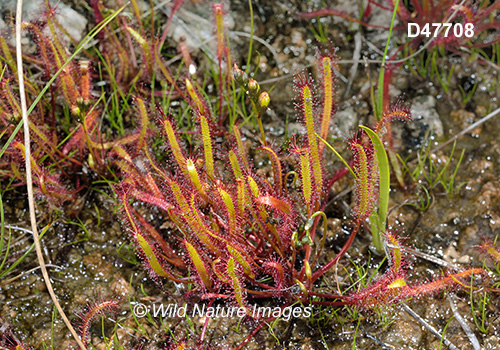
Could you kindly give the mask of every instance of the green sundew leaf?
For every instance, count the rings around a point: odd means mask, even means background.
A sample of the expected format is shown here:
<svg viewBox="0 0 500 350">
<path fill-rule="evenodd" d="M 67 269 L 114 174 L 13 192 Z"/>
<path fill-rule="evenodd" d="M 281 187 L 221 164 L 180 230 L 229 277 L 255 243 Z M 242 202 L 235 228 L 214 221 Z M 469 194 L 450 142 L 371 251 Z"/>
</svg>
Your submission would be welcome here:
<svg viewBox="0 0 500 350">
<path fill-rule="evenodd" d="M 212 286 L 212 282 L 203 262 L 201 258 L 196 250 L 189 242 L 185 241 L 184 242 L 184 243 L 195 268 L 203 283 L 207 289 L 211 290 Z"/>
<path fill-rule="evenodd" d="M 387 289 L 394 289 L 403 287 L 407 286 L 407 285 L 404 279 L 400 278 L 398 279 L 397 279 L 388 286 Z"/>
<path fill-rule="evenodd" d="M 309 159 L 307 154 L 301 154 L 300 157 L 301 172 L 302 180 L 302 191 L 309 211 L 310 207 L 312 194 L 311 175 L 310 170 Z"/>
<path fill-rule="evenodd" d="M 136 232 L 135 236 L 136 236 L 138 242 L 147 259 L 149 264 L 153 270 L 156 274 L 162 277 L 168 278 L 171 276 L 162 266 L 158 260 L 152 248 L 144 237 L 137 232 Z"/>
<path fill-rule="evenodd" d="M 247 175 L 247 178 L 250 189 L 254 197 L 256 198 L 260 197 L 260 191 L 258 185 L 251 175 Z"/>
<path fill-rule="evenodd" d="M 200 114 L 200 123 L 202 134 L 202 139 L 204 147 L 205 163 L 207 173 L 210 177 L 215 178 L 214 161 L 213 153 L 212 148 L 212 141 L 210 133 L 210 129 L 206 117 Z"/>
<path fill-rule="evenodd" d="M 177 136 L 171 121 L 165 118 L 164 123 L 164 129 L 167 136 L 168 143 L 179 167 L 187 179 L 189 180 L 189 175 L 186 169 L 186 158 L 185 158 L 178 141 Z"/>
<path fill-rule="evenodd" d="M 239 306 L 245 308 L 245 309 L 248 315 L 250 311 L 247 308 L 245 304 L 245 297 L 244 290 L 236 274 L 236 271 L 235 262 L 232 256 L 228 261 L 227 266 L 227 272 L 231 279 L 232 284 L 234 292 L 234 296 Z"/>
<path fill-rule="evenodd" d="M 139 98 L 136 98 L 137 108 L 139 112 L 140 116 L 140 136 L 137 147 L 140 150 L 144 148 L 147 143 L 146 138 L 148 127 L 149 120 L 148 116 L 148 112 L 144 103 L 143 99 Z"/>
<path fill-rule="evenodd" d="M 237 198 L 239 213 L 243 216 L 245 211 L 246 197 L 246 189 L 245 184 L 243 180 L 237 179 Z"/>
<path fill-rule="evenodd" d="M 223 201 L 228 213 L 229 222 L 230 226 L 230 232 L 233 233 L 236 231 L 237 220 L 236 219 L 236 213 L 234 205 L 232 198 L 228 192 L 221 188 L 217 188 L 218 191 Z"/>
<path fill-rule="evenodd" d="M 371 204 L 371 198 L 373 194 L 373 187 L 370 186 L 372 182 L 367 155 L 362 145 L 358 143 L 353 143 L 353 150 L 358 158 L 357 165 L 355 171 L 357 175 L 356 182 L 356 186 L 358 190 L 357 207 L 357 218 L 362 219 L 368 217 Z"/>
<path fill-rule="evenodd" d="M 186 169 L 189 176 L 193 185 L 201 196 L 206 197 L 206 194 L 204 190 L 194 163 L 190 158 L 186 159 Z"/>
<path fill-rule="evenodd" d="M 304 111 L 304 115 L 307 133 L 308 144 L 310 150 L 312 170 L 315 181 L 316 189 L 319 193 L 321 191 L 323 180 L 318 147 L 316 138 L 317 134 L 314 129 L 313 102 L 313 96 L 310 87 L 307 85 L 302 88 L 303 98 L 302 107 Z"/>
<path fill-rule="evenodd" d="M 252 272 L 250 264 L 246 261 L 242 254 L 235 248 L 231 247 L 228 243 L 227 248 L 232 257 L 241 265 L 246 275 L 253 279 L 254 277 L 255 279 L 255 274 Z"/>
<path fill-rule="evenodd" d="M 320 66 L 323 70 L 323 92 L 324 90 L 323 112 L 321 124 L 321 135 L 324 139 L 327 137 L 333 106 L 333 98 L 332 87 L 333 83 L 332 70 L 332 58 L 327 56 L 322 58 Z M 322 147 L 319 148 L 322 149 Z"/>
<path fill-rule="evenodd" d="M 377 163 L 379 174 L 379 199 L 378 212 L 379 228 L 382 232 L 385 231 L 386 223 L 386 217 L 388 209 L 390 186 L 390 173 L 388 157 L 382 142 L 376 133 L 372 130 L 364 126 L 360 126 L 369 136 L 374 147 L 377 160 L 376 165 Z"/>
<path fill-rule="evenodd" d="M 240 167 L 237 157 L 234 151 L 230 149 L 229 154 L 229 159 L 234 175 L 237 179 L 239 179 L 243 178 L 243 174 Z"/>
<path fill-rule="evenodd" d="M 244 166 L 247 171 L 250 171 L 250 168 L 249 163 L 247 157 L 247 152 L 245 147 L 243 144 L 242 137 L 239 129 L 237 125 L 234 125 L 232 130 L 236 138 L 237 146 L 237 147 L 241 161 L 242 161 Z"/>
</svg>

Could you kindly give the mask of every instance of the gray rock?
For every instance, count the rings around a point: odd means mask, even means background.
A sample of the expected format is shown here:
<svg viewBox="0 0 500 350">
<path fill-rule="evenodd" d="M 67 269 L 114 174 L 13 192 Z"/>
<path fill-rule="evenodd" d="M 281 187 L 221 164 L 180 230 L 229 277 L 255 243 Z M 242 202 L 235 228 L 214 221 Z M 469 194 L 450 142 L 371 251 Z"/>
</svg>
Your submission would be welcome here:
<svg viewBox="0 0 500 350">
<path fill-rule="evenodd" d="M 217 41 L 214 32 L 215 22 L 212 8 L 210 2 L 189 2 L 178 10 L 174 16 L 168 34 L 175 42 L 184 42 L 190 52 L 195 52 L 201 48 L 212 60 L 216 60 L 216 49 Z M 223 19 L 223 24 L 226 34 L 234 27 L 235 23 L 229 8 L 225 8 Z"/>
<path fill-rule="evenodd" d="M 339 11 L 353 18 L 358 18 L 360 9 L 359 10 L 359 5 L 357 1 L 336 1 L 336 4 L 331 4 L 327 7 L 336 10 L 334 11 Z M 349 21 L 348 19 L 343 18 L 339 16 L 334 16 L 334 23 L 341 23 L 349 27 L 353 32 L 358 30 L 360 25 L 358 23 Z"/>
<path fill-rule="evenodd" d="M 433 96 L 427 95 L 429 96 L 422 96 L 415 98 L 411 106 L 411 114 L 413 118 L 416 122 L 420 122 L 429 127 L 433 131 L 434 135 L 438 137 L 442 137 L 444 133 L 442 121 L 440 119 L 439 115 L 436 110 L 436 100 Z"/>
<path fill-rule="evenodd" d="M 78 42 L 79 42 L 83 39 L 86 27 L 88 22 L 86 18 L 68 6 L 62 3 L 59 3 L 59 10 L 56 16 L 57 20 L 62 27 Z"/>
<path fill-rule="evenodd" d="M 338 111 L 335 115 L 335 123 L 337 127 L 336 133 L 338 137 L 347 136 L 351 135 L 353 131 L 355 131 L 358 125 L 358 117 L 353 107 L 349 107 L 344 110 Z"/>
<path fill-rule="evenodd" d="M 305 126 L 301 123 L 288 123 L 288 130 L 287 128 L 288 135 L 303 135 L 307 133 Z"/>
<path fill-rule="evenodd" d="M 56 6 L 56 18 L 58 22 L 75 40 L 79 41 L 83 38 L 85 29 L 88 22 L 86 18 L 61 1 L 51 3 Z M 46 9 L 44 0 L 23 0 L 23 21 L 32 21 L 38 18 Z M 17 1 L 15 0 L 0 0 L 0 12 L 9 11 L 15 14 Z M 2 27 L 0 23 L 0 30 Z"/>
</svg>

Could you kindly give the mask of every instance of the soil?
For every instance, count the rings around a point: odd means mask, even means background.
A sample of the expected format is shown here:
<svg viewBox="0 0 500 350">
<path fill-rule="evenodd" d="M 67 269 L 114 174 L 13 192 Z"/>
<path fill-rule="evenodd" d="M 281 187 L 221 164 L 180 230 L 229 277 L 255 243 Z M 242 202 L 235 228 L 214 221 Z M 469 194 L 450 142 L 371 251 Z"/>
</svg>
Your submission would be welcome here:
<svg viewBox="0 0 500 350">
<path fill-rule="evenodd" d="M 106 349 L 106 342 L 119 342 L 124 349 L 132 349 L 143 343 L 146 349 L 163 349 L 168 334 L 195 339 L 200 336 L 206 318 L 133 318 L 131 310 L 138 303 L 184 304 L 182 287 L 170 282 L 155 284 L 137 262 L 128 238 L 122 230 L 111 191 L 103 187 L 83 195 L 79 217 L 69 218 L 62 212 L 57 216 L 48 214 L 41 205 L 38 210 L 40 225 L 52 224 L 42 240 L 46 262 L 50 264 L 52 282 L 63 307 L 76 324 L 76 312 L 90 300 L 109 297 L 112 292 L 122 298 L 121 311 L 91 328 L 92 343 L 96 349 Z M 314 60 L 316 40 L 313 30 L 318 31 L 319 22 L 339 55 L 339 72 L 337 80 L 337 118 L 331 132 L 335 148 L 348 155 L 347 146 L 341 139 L 354 133 L 358 124 L 374 125 L 369 86 L 377 80 L 379 64 L 369 64 L 369 70 L 360 62 L 355 75 L 351 75 L 352 61 L 356 40 L 361 40 L 360 59 L 379 60 L 387 38 L 387 30 L 359 28 L 360 39 L 355 39 L 359 26 L 338 17 L 328 16 L 312 20 L 301 19 L 298 14 L 321 8 L 323 1 L 253 1 L 256 36 L 268 43 L 270 47 L 254 41 L 253 65 L 259 65 L 255 77 L 271 95 L 271 109 L 264 119 L 266 131 L 278 145 L 289 133 L 304 132 L 293 105 L 293 73 L 311 66 Z M 500 145 L 498 141 L 500 126 L 497 116 L 458 139 L 447 176 L 448 184 L 463 149 L 463 157 L 449 192 L 439 182 L 434 186 L 421 175 L 414 182 L 407 177 L 403 186 L 392 178 L 389 222 L 411 248 L 454 265 L 458 268 L 481 267 L 486 258 L 477 247 L 485 240 L 495 241 L 500 231 Z M 420 101 L 422 111 L 411 124 L 394 124 L 395 149 L 411 170 L 417 166 L 417 154 L 424 155 L 427 148 L 436 167 L 443 167 L 451 153 L 451 145 L 434 152 L 435 147 L 499 107 L 500 87 L 497 69 L 463 54 L 450 53 L 438 63 L 455 68 L 446 90 L 437 78 L 414 74 L 410 63 L 403 64 L 392 77 L 391 96 L 393 100 L 404 94 L 404 102 Z M 422 326 L 399 305 L 376 311 L 362 311 L 317 307 L 311 319 L 299 318 L 266 326 L 249 342 L 245 349 L 352 349 L 355 342 L 357 349 L 441 349 L 441 339 Z M 0 281 L 0 315 L 37 350 L 53 342 L 55 348 L 68 348 L 74 345 L 60 318 L 54 316 L 54 309 L 38 269 L 12 281 L 8 280 L 38 265 L 33 251 L 20 265 Z M 469 292 L 462 289 L 409 301 L 405 304 L 441 333 L 459 349 L 472 349 L 471 343 L 450 307 L 449 294 L 484 350 L 500 348 L 499 298 L 496 293 L 489 293 L 485 312 L 487 332 L 480 332 L 472 317 Z M 328 258 L 334 256 L 346 238 L 341 226 L 346 223 L 353 205 L 352 180 L 345 178 L 333 187 L 327 213 L 331 231 L 327 233 Z M 8 266 L 32 245 L 30 235 L 13 227 L 28 228 L 26 197 L 19 191 L 6 193 L 3 199 L 7 224 L 12 224 L 13 249 L 7 261 Z M 215 318 L 209 321 L 205 340 L 214 349 L 237 346 L 259 325 L 250 320 L 239 324 L 238 319 Z M 371 235 L 365 229 L 348 253 L 355 263 L 373 273 L 383 259 L 370 248 Z M 226 8 L 232 32 L 250 32 L 250 20 L 247 1 L 232 1 Z M 445 269 L 441 265 L 415 255 L 409 262 L 413 265 L 411 279 L 415 283 L 439 277 Z M 230 34 L 231 55 L 243 67 L 248 51 L 248 37 Z M 345 259 L 339 267 L 340 275 L 328 275 L 319 287 L 335 291 L 336 279 L 357 275 L 352 263 Z M 340 0 L 328 5 L 358 18 L 360 5 Z M 93 22 L 92 13 L 79 2 L 67 3 L 87 17 L 91 26 Z M 378 9 L 370 20 L 389 23 L 391 14 Z M 466 101 L 460 91 L 468 84 L 478 84 L 470 100 Z M 341 164 L 331 153 L 326 169 L 331 172 L 339 169 Z M 184 3 L 184 10 L 202 13 L 201 2 Z M 205 55 L 193 48 L 193 52 L 202 70 Z M 401 44 L 405 31 L 395 31 L 392 42 Z M 116 334 L 116 340 L 104 339 L 103 335 Z M 492 275 L 491 285 L 499 280 L 498 275 Z M 425 138 L 433 126 L 435 136 Z M 474 295 L 476 304 L 482 294 L 478 291 Z M 246 136 L 257 135 L 249 127 Z M 163 13 L 158 11 L 160 20 L 165 20 Z M 177 45 L 172 38 L 168 45 Z M 397 49 L 393 44 L 389 53 Z"/>
</svg>

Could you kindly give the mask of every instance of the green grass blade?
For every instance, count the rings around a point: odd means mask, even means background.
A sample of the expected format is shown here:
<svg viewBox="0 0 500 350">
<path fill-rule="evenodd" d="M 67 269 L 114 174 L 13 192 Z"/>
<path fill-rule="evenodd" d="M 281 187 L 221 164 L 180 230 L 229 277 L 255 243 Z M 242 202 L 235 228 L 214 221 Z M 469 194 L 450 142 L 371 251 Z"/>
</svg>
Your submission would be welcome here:
<svg viewBox="0 0 500 350">
<path fill-rule="evenodd" d="M 378 217 L 379 230 L 385 233 L 386 223 L 386 218 L 388 209 L 390 186 L 390 171 L 388 158 L 383 143 L 374 131 L 365 126 L 360 126 L 369 136 L 373 145 L 377 159 L 377 163 L 379 172 L 379 194 Z"/>
<path fill-rule="evenodd" d="M 333 152 L 334 152 L 337 156 L 343 163 L 348 169 L 349 171 L 355 179 L 357 177 L 354 171 L 353 170 L 341 155 L 325 140 L 318 135 L 319 134 L 315 133 L 316 137 L 320 140 Z"/>
<path fill-rule="evenodd" d="M 2 195 L 0 192 L 0 256 L 3 249 L 4 239 L 4 215 L 3 204 Z"/>
<path fill-rule="evenodd" d="M 379 74 L 378 85 L 377 98 L 377 102 L 375 105 L 375 112 L 377 120 L 381 119 L 383 111 L 383 102 L 384 98 L 383 94 L 384 86 L 385 64 L 387 54 L 395 19 L 399 4 L 399 0 L 396 1 L 390 26 L 389 33 L 386 44 Z"/>
<path fill-rule="evenodd" d="M 4 271 L 0 273 L 0 279 L 7 275 L 24 260 L 29 253 L 31 253 L 35 247 L 35 243 L 33 243 L 27 251 L 10 266 Z M 46 225 L 40 234 L 39 237 L 40 241 L 50 227 L 48 224 L 47 227 Z"/>
<path fill-rule="evenodd" d="M 249 7 L 250 27 L 250 37 L 248 54 L 247 61 L 247 66 L 245 72 L 248 74 L 250 71 L 250 66 L 252 54 L 253 46 L 254 26 L 253 10 L 252 1 L 252 0 L 248 0 Z"/>
</svg>

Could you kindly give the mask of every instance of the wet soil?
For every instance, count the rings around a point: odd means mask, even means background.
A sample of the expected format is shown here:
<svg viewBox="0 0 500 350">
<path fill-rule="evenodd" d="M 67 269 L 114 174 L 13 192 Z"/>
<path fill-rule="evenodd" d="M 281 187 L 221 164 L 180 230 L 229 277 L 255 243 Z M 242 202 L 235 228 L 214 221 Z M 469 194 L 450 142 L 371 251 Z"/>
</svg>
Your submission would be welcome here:
<svg viewBox="0 0 500 350">
<path fill-rule="evenodd" d="M 102 337 L 114 335 L 123 348 L 130 349 L 144 343 L 147 349 L 162 349 L 168 334 L 196 339 L 201 333 L 205 318 L 133 318 L 131 310 L 137 303 L 183 303 L 185 290 L 173 283 L 155 284 L 137 262 L 127 236 L 122 230 L 111 190 L 99 186 L 85 195 L 78 218 L 67 218 L 63 214 L 49 215 L 39 206 L 40 226 L 52 223 L 43 240 L 46 263 L 51 263 L 52 282 L 63 307 L 75 322 L 77 310 L 94 298 L 106 298 L 113 293 L 122 297 L 122 309 L 103 323 L 97 322 L 92 329 L 92 343 L 96 349 L 105 349 L 107 340 Z M 292 132 L 304 132 L 293 105 L 293 73 L 314 63 L 316 39 L 313 32 L 320 22 L 333 46 L 337 47 L 340 61 L 337 83 L 338 116 L 332 129 L 331 142 L 347 156 L 346 146 L 341 137 L 352 134 L 358 123 L 373 125 L 369 83 L 377 80 L 378 64 L 369 64 L 369 71 L 360 63 L 355 76 L 349 73 L 353 64 L 341 62 L 352 59 L 356 40 L 361 40 L 361 58 L 379 59 L 387 37 L 387 31 L 360 28 L 361 39 L 355 39 L 358 27 L 334 16 L 311 20 L 299 20 L 298 13 L 320 8 L 320 1 L 254 1 L 255 34 L 271 47 L 254 42 L 254 47 L 261 57 L 254 56 L 253 64 L 260 66 L 254 77 L 260 81 L 277 79 L 261 86 L 271 94 L 271 110 L 265 118 L 265 129 L 278 143 Z M 493 241 L 500 233 L 500 145 L 498 141 L 500 126 L 496 117 L 458 139 L 448 174 L 448 181 L 463 149 L 464 155 L 454 180 L 453 191 L 447 192 L 440 183 L 431 188 L 429 183 L 422 175 L 414 182 L 407 177 L 403 188 L 393 177 L 390 207 L 390 222 L 412 248 L 462 268 L 483 266 L 484 257 L 476 247 L 485 239 Z M 394 125 L 396 150 L 413 170 L 417 165 L 416 156 L 429 145 L 432 160 L 437 167 L 445 163 L 451 152 L 451 145 L 433 153 L 432 149 L 499 106 L 498 71 L 467 56 L 451 54 L 439 63 L 454 66 L 447 93 L 437 79 L 413 74 L 410 63 L 402 65 L 393 76 L 392 100 L 403 94 L 406 102 L 432 98 L 436 103 L 427 107 L 436 113 L 431 116 L 415 116 L 414 123 Z M 376 312 L 316 308 L 311 319 L 297 319 L 266 326 L 247 344 L 247 349 L 352 349 L 354 342 L 358 349 L 440 349 L 440 339 L 424 328 L 399 305 Z M 38 269 L 14 281 L 9 279 L 38 265 L 33 251 L 13 272 L 0 281 L 0 312 L 33 347 L 40 349 L 54 341 L 55 348 L 68 348 L 73 344 L 60 318 L 54 316 L 54 309 Z M 408 306 L 440 332 L 446 327 L 445 336 L 460 349 L 471 349 L 471 343 L 453 313 L 444 293 L 407 302 Z M 461 290 L 451 292 L 460 313 L 486 350 L 500 348 L 499 297 L 492 292 L 485 310 L 487 331 L 482 333 L 472 319 L 469 292 Z M 332 257 L 346 239 L 341 227 L 353 206 L 352 180 L 345 178 L 333 187 L 329 208 L 328 257 Z M 256 326 L 256 322 L 217 318 L 209 321 L 205 339 L 215 349 L 240 344 Z M 348 255 L 356 264 L 373 272 L 382 259 L 370 249 L 370 233 L 362 231 Z M 25 196 L 9 192 L 3 200 L 8 224 L 28 228 Z M 444 268 L 420 257 L 412 257 L 412 280 L 416 282 L 440 277 Z M 232 18 L 234 32 L 250 32 L 247 2 L 231 2 L 226 11 Z M 8 259 L 10 264 L 32 245 L 31 237 L 13 228 L 14 249 Z M 248 37 L 231 35 L 232 56 L 243 66 L 246 61 Z M 478 85 L 471 99 L 465 103 L 459 87 L 471 81 Z M 347 1 L 335 1 L 340 9 L 357 17 L 360 8 Z M 428 139 L 424 137 L 432 125 L 441 125 L 442 135 Z M 318 287 L 335 290 L 335 277 L 332 273 Z M 326 169 L 333 172 L 342 165 L 331 155 Z M 355 276 L 354 265 L 345 260 L 340 269 Z M 186 9 L 195 12 L 198 2 L 186 3 Z M 423 197 L 429 208 L 419 209 Z M 401 42 L 401 33 L 396 32 L 394 42 Z M 389 16 L 380 12 L 377 21 Z M 249 129 L 246 134 L 251 136 L 255 131 Z M 492 275 L 493 282 L 500 277 Z"/>
</svg>

